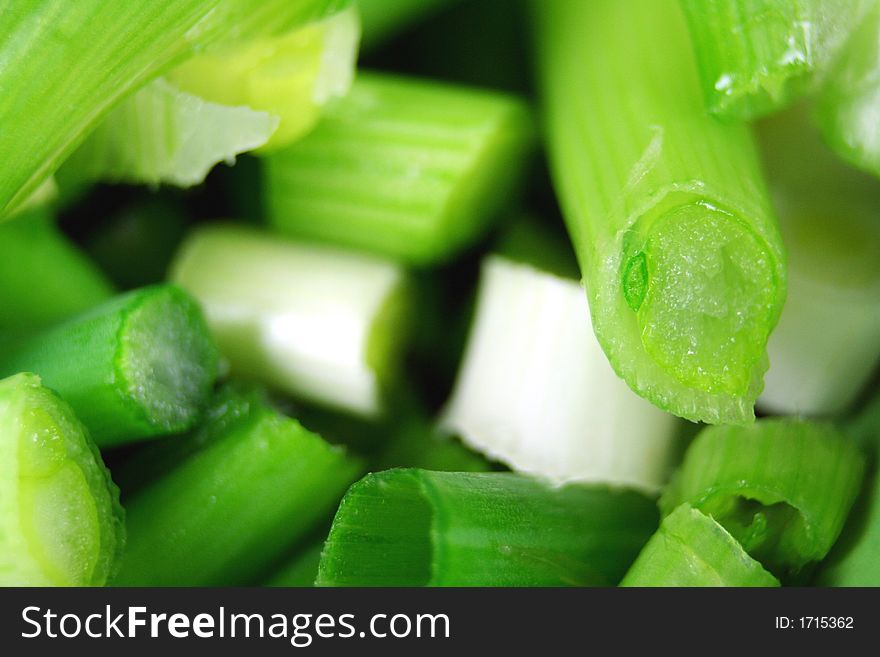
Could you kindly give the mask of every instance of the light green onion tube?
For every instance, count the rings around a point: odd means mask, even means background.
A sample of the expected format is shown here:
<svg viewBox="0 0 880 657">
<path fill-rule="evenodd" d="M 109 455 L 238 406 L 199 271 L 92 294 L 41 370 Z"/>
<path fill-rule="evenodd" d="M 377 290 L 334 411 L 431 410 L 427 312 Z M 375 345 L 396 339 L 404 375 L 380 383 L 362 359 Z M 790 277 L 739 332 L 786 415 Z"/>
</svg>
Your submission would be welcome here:
<svg viewBox="0 0 880 657">
<path fill-rule="evenodd" d="M 595 482 L 630 486 L 653 492 L 659 491 L 672 465 L 676 419 L 637 396 L 614 374 L 592 332 L 589 309 L 582 287 L 577 283 L 495 255 L 484 261 L 474 321 L 455 388 L 442 417 L 441 425 L 477 450 L 521 472 L 536 475 L 557 483 L 570 481 Z"/>
<path fill-rule="evenodd" d="M 749 427 L 711 427 L 702 431 L 688 449 L 683 464 L 659 502 L 666 515 L 685 502 L 713 517 L 741 543 L 746 551 L 775 573 L 795 574 L 808 564 L 823 559 L 837 539 L 858 492 L 864 469 L 864 461 L 855 444 L 831 425 L 790 419 L 765 419 Z"/>
<path fill-rule="evenodd" d="M 873 0 L 681 0 L 690 31 L 707 107 L 710 112 L 725 118 L 748 119 L 776 111 L 815 87 L 816 79 L 821 78 L 855 26 L 859 24 Z"/>
<path fill-rule="evenodd" d="M 195 56 L 174 69 L 168 75 L 169 81 L 182 90 L 208 101 L 242 112 L 242 105 L 260 114 L 266 113 L 277 126 L 260 143 L 250 147 L 277 148 L 294 142 L 314 127 L 327 103 L 346 94 L 351 86 L 360 35 L 360 26 L 356 9 L 350 8 L 315 22 L 282 33 L 235 41 Z M 223 133 L 206 125 L 199 131 L 215 138 Z"/>
<path fill-rule="evenodd" d="M 635 492 L 573 486 L 555 488 L 526 477 L 508 473 L 454 473 L 399 469 L 369 475 L 350 488 L 339 507 L 321 558 L 317 586 L 548 586 L 615 585 L 657 524 L 656 511 L 650 499 Z"/>
<path fill-rule="evenodd" d="M 66 403 L 41 384 L 38 375 L 19 374 L 0 381 L 0 535 L 0 586 L 102 586 L 115 570 L 124 544 L 123 511 L 119 504 L 119 494 L 86 430 Z"/>
<path fill-rule="evenodd" d="M 880 185 L 875 178 L 844 165 L 820 141 L 805 111 L 799 108 L 762 122 L 760 133 L 769 180 L 789 256 L 788 297 L 779 322 L 768 343 L 770 366 L 758 405 L 763 411 L 785 414 L 830 415 L 843 412 L 853 404 L 880 362 L 880 225 L 876 211 L 880 204 Z"/>
<path fill-rule="evenodd" d="M 724 125 L 706 114 L 682 14 L 673 0 L 593 1 L 542 0 L 534 3 L 538 25 L 540 66 L 554 180 L 587 287 L 595 333 L 614 369 L 636 392 L 663 409 L 692 420 L 713 423 L 749 423 L 753 418 L 753 404 L 761 389 L 767 339 L 780 314 L 785 296 L 785 256 L 752 140 L 744 125 Z"/>
<path fill-rule="evenodd" d="M 0 123 L 3 127 L 3 138 L 0 142 L 0 217 L 25 199 L 56 169 L 87 132 L 111 109 L 114 103 L 159 73 L 188 52 L 192 45 L 193 27 L 218 4 L 217 0 L 159 0 L 146 4 L 130 0 L 111 2 L 92 0 L 59 3 L 53 0 L 7 3 L 0 17 L 0 88 L 6 90 L 0 99 Z"/>
<path fill-rule="evenodd" d="M 21 332 L 48 325 L 81 312 L 109 298 L 113 293 L 112 285 L 96 266 L 57 229 L 51 217 L 43 211 L 33 210 L 22 214 L 0 225 L 0 331 Z"/>
<path fill-rule="evenodd" d="M 282 233 L 370 251 L 409 263 L 428 264 L 446 259 L 484 234 L 516 186 L 532 141 L 532 128 L 528 111 L 520 100 L 509 95 L 375 73 L 360 73 L 348 97 L 331 108 L 316 130 L 302 141 L 267 158 L 264 193 L 269 222 Z"/>
<path fill-rule="evenodd" d="M 66 181 L 104 180 L 114 182 L 145 183 L 153 185 L 165 183 L 186 187 L 201 183 L 214 165 L 221 161 L 234 162 L 236 155 L 266 143 L 278 126 L 278 118 L 246 107 L 219 105 L 182 91 L 163 79 L 157 79 L 121 102 L 62 166 L 59 175 Z"/>
<path fill-rule="evenodd" d="M 28 370 L 39 374 L 47 386 L 60 393 L 87 427 L 98 445 L 106 447 L 154 436 L 184 431 L 195 425 L 208 401 L 217 372 L 217 353 L 197 304 L 176 286 L 162 285 L 138 290 L 112 298 L 98 306 L 51 327 L 0 342 L 0 377 Z"/>
<path fill-rule="evenodd" d="M 880 101 L 880 7 L 878 4 L 857 29 L 841 55 L 832 66 L 824 86 L 818 97 L 815 110 L 816 119 L 826 141 L 838 155 L 851 164 L 875 175 L 880 175 L 880 122 L 877 109 Z"/>
<path fill-rule="evenodd" d="M 112 582 L 119 586 L 197 586 L 247 584 L 257 582 L 281 555 L 329 515 L 347 487 L 362 472 L 360 463 L 267 405 L 259 395 L 226 388 L 219 393 L 205 424 L 191 435 L 170 443 L 167 472 L 126 500 L 129 542 L 119 575 Z M 144 466 L 154 471 L 157 455 L 153 454 Z"/>
<path fill-rule="evenodd" d="M 383 391 L 393 383 L 403 341 L 408 297 L 404 270 L 392 263 L 345 251 L 286 241 L 276 236 L 230 225 L 201 228 L 186 241 L 172 266 L 172 279 L 195 296 L 204 308 L 208 322 L 222 353 L 230 360 L 233 372 L 263 381 L 294 395 L 371 418 L 384 412 Z"/>
<path fill-rule="evenodd" d="M 733 537 L 711 517 L 683 503 L 664 519 L 659 529 L 643 549 L 621 582 L 622 587 L 779 587 L 779 581 L 746 553 Z"/>
</svg>

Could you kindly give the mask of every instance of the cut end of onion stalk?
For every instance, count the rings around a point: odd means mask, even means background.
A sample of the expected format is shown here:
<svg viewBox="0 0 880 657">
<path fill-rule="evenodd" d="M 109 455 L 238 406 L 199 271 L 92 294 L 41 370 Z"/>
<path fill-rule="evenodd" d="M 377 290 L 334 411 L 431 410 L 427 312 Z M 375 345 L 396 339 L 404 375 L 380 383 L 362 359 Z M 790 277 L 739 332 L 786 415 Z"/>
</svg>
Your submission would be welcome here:
<svg viewBox="0 0 880 657">
<path fill-rule="evenodd" d="M 659 529 L 643 549 L 621 582 L 622 587 L 779 587 L 779 581 L 762 567 L 760 563 L 749 556 L 735 538 L 710 516 L 683 503 L 663 520 Z"/>
<path fill-rule="evenodd" d="M 124 542 L 123 512 L 119 504 L 119 494 L 86 430 L 66 403 L 42 385 L 37 375 L 19 374 L 0 382 L 0 450 L 3 475 L 0 479 L 0 506 L 2 522 L 0 529 L 0 586 L 101 586 L 113 572 Z"/>
<path fill-rule="evenodd" d="M 657 491 L 667 477 L 677 424 L 675 418 L 637 396 L 615 375 L 593 333 L 586 296 L 580 284 L 494 255 L 485 262 L 473 327 L 456 387 L 442 420 L 443 427 L 457 435 L 474 448 L 520 472 L 533 474 L 557 483 L 573 481 L 600 482 Z"/>
<path fill-rule="evenodd" d="M 283 240 L 248 229 L 228 225 L 202 228 L 187 240 L 172 267 L 172 278 L 200 301 L 219 347 L 237 373 L 256 378 L 296 396 L 370 418 L 383 413 L 383 394 L 393 381 L 402 347 L 409 304 L 408 284 L 402 267 L 361 254 Z"/>
<path fill-rule="evenodd" d="M 257 146 L 267 150 L 292 143 L 312 129 L 319 119 L 323 107 L 331 100 L 345 95 L 351 86 L 360 35 L 360 22 L 356 9 L 353 7 L 279 35 L 270 34 L 243 41 L 236 41 L 189 59 L 168 74 L 168 79 L 184 90 L 212 102 L 230 106 L 245 106 L 255 111 L 266 112 L 278 121 L 278 129 Z"/>
<path fill-rule="evenodd" d="M 627 249 L 631 253 L 624 263 L 622 287 L 627 304 L 636 315 L 642 343 L 646 351 L 662 368 L 685 386 L 731 397 L 746 396 L 753 392 L 766 368 L 764 354 L 769 333 L 776 320 L 779 284 L 768 248 L 757 235 L 733 215 L 705 202 L 697 202 L 678 207 L 666 212 L 641 229 L 645 218 L 635 224 Z"/>
</svg>

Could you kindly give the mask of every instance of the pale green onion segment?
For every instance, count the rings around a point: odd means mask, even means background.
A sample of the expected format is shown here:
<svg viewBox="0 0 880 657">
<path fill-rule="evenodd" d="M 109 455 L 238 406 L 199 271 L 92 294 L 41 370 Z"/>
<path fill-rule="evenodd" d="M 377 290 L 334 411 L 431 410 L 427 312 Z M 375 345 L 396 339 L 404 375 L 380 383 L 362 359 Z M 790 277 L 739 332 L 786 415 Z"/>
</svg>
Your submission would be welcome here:
<svg viewBox="0 0 880 657">
<path fill-rule="evenodd" d="M 825 139 L 838 155 L 850 163 L 876 175 L 880 175 L 880 4 L 875 3 L 875 9 L 867 17 L 853 35 L 842 54 L 834 63 L 816 103 L 816 119 Z"/>
<path fill-rule="evenodd" d="M 265 143 L 277 128 L 279 120 L 274 116 L 242 106 L 229 106 L 208 102 L 199 97 L 179 90 L 164 79 L 158 79 L 129 97 L 116 107 L 63 166 L 59 174 L 65 180 L 98 180 L 152 184 L 167 183 L 184 187 L 200 183 L 215 164 L 221 161 L 232 162 L 237 154 L 253 149 Z"/>
<path fill-rule="evenodd" d="M 721 123 L 706 113 L 684 20 L 676 3 L 669 0 L 570 2 L 566 0 L 541 0 L 534 3 L 538 18 L 539 52 L 552 170 L 562 208 L 581 266 L 589 298 L 595 332 L 614 369 L 639 394 L 673 414 L 710 423 L 749 423 L 767 366 L 766 341 L 778 319 L 785 296 L 785 255 L 751 136 L 743 125 Z"/>
<path fill-rule="evenodd" d="M 541 476 L 557 483 L 572 481 L 603 482 L 657 491 L 666 479 L 674 445 L 675 419 L 634 394 L 613 372 L 592 331 L 588 304 L 580 284 L 494 255 L 484 263 L 475 317 L 456 387 L 444 414 L 442 425 L 476 449 L 518 471 Z"/>
<path fill-rule="evenodd" d="M 683 503 L 664 519 L 655 535 L 650 539 L 621 582 L 623 587 L 772 587 L 779 586 L 779 581 L 746 553 L 736 539 L 711 517 Z"/>
<path fill-rule="evenodd" d="M 680 0 L 689 26 L 707 107 L 710 112 L 725 118 L 747 119 L 777 111 L 796 98 L 812 90 L 828 73 L 829 67 L 875 0 Z"/>
<path fill-rule="evenodd" d="M 281 233 L 378 253 L 404 262 L 425 265 L 447 259 L 485 234 L 515 191 L 531 151 L 533 128 L 528 108 L 520 99 L 507 94 L 395 75 L 360 72 L 348 97 L 331 107 L 317 129 L 300 142 L 267 157 L 264 196 L 269 221 Z"/>
<path fill-rule="evenodd" d="M 54 393 L 42 386 L 38 375 L 19 374 L 0 381 L 0 470 L 0 586 L 101 586 L 115 570 L 124 541 L 124 530 L 118 492 L 85 428 L 77 419 L 70 407 Z"/>
<path fill-rule="evenodd" d="M 360 34 L 360 22 L 354 7 L 285 33 L 235 42 L 189 59 L 168 74 L 169 80 L 181 89 L 214 103 L 233 106 L 243 106 L 278 117 L 278 129 L 260 145 L 268 149 L 289 144 L 307 133 L 318 121 L 323 107 L 332 100 L 346 94 L 352 82 Z"/>
<path fill-rule="evenodd" d="M 3 137 L 0 141 L 0 217 L 24 200 L 43 182 L 118 100 L 142 85 L 188 53 L 195 38 L 193 28 L 218 4 L 218 0 L 157 0 L 153 2 L 86 0 L 60 2 L 53 0 L 5 3 L 0 18 L 0 108 Z"/>
<path fill-rule="evenodd" d="M 378 415 L 383 411 L 382 391 L 393 374 L 402 341 L 402 318 L 405 313 L 407 295 L 404 271 L 397 265 L 358 254 L 286 241 L 277 237 L 230 225 L 201 228 L 186 241 L 172 266 L 172 279 L 200 300 L 218 346 L 231 363 L 233 372 L 259 379 L 297 396 L 366 416 Z"/>
<path fill-rule="evenodd" d="M 682 465 L 661 498 L 660 507 L 665 515 L 684 502 L 710 515 L 734 536 L 747 552 L 775 573 L 796 574 L 808 564 L 822 560 L 838 537 L 859 490 L 865 463 L 855 443 L 830 424 L 784 418 L 761 420 L 748 427 L 718 426 L 705 428 L 689 447 Z"/>
<path fill-rule="evenodd" d="M 763 410 L 776 413 L 827 415 L 838 413 L 851 406 L 880 362 L 880 189 L 877 179 L 843 165 L 820 141 L 801 107 L 763 122 L 760 132 L 767 169 L 789 257 L 789 294 L 779 323 L 768 343 L 770 368 L 765 377 L 765 388 L 758 403 Z"/>
</svg>

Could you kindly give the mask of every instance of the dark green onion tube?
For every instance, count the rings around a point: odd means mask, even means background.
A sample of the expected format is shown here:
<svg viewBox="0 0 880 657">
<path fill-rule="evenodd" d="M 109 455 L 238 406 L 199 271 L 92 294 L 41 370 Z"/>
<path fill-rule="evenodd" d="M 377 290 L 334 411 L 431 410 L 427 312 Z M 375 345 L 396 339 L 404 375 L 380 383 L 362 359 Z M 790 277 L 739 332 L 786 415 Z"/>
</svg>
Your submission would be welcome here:
<svg viewBox="0 0 880 657">
<path fill-rule="evenodd" d="M 778 580 L 747 554 L 740 545 L 723 527 L 710 517 L 684 503 L 662 521 L 659 529 L 646 545 L 621 582 L 622 587 L 770 587 L 779 586 Z"/>
<path fill-rule="evenodd" d="M 115 570 L 124 541 L 123 513 L 119 503 L 119 493 L 88 434 L 69 406 L 54 393 L 41 385 L 39 377 L 32 374 L 19 374 L 0 381 L 0 544 L 0 586 L 101 586 Z"/>
<path fill-rule="evenodd" d="M 348 485 L 361 473 L 361 464 L 270 407 L 258 395 L 225 389 L 219 393 L 205 425 L 190 436 L 171 445 L 165 474 L 126 500 L 129 543 L 119 576 L 113 582 L 121 586 L 197 586 L 243 584 L 256 582 L 267 568 L 330 514 Z M 155 473 L 163 460 L 153 452 L 143 466 Z"/>
<path fill-rule="evenodd" d="M 706 104 L 710 112 L 725 118 L 749 119 L 778 110 L 813 87 L 815 78 L 821 77 L 873 0 L 681 0 L 690 31 Z"/>
<path fill-rule="evenodd" d="M 534 3 L 539 29 L 539 51 L 552 168 L 558 193 L 587 287 L 595 333 L 615 371 L 640 395 L 673 414 L 710 423 L 749 423 L 767 366 L 765 347 L 785 299 L 785 257 L 752 139 L 744 125 L 724 125 L 706 114 L 683 17 L 674 0 L 593 1 L 541 0 Z"/>
<path fill-rule="evenodd" d="M 871 469 L 840 538 L 819 571 L 815 583 L 826 586 L 871 587 L 880 586 L 880 501 L 880 478 L 877 465 L 880 452 L 880 394 L 876 394 L 870 403 L 853 419 L 845 423 L 843 429 L 871 455 Z"/>
<path fill-rule="evenodd" d="M 269 222 L 283 233 L 368 250 L 410 263 L 427 264 L 447 258 L 485 233 L 517 183 L 532 141 L 532 127 L 528 111 L 520 100 L 509 95 L 375 73 L 359 73 L 348 97 L 329 110 L 317 129 L 302 141 L 267 158 L 264 191 Z"/>
<path fill-rule="evenodd" d="M 877 118 L 877 108 L 880 97 L 880 62 L 877 55 L 880 44 L 880 6 L 876 6 L 855 32 L 841 55 L 832 66 L 815 107 L 816 119 L 826 141 L 837 154 L 851 164 L 876 175 L 880 175 L 880 129 Z"/>
<path fill-rule="evenodd" d="M 114 293 L 111 284 L 93 263 L 61 234 L 47 214 L 33 210 L 0 225 L 0 330 L 20 332 L 51 324 L 81 312 L 108 299 Z"/>
<path fill-rule="evenodd" d="M 710 515 L 735 537 L 747 552 L 775 573 L 795 574 L 807 564 L 822 559 L 836 541 L 858 492 L 864 469 L 864 460 L 855 444 L 832 425 L 791 419 L 766 419 L 747 428 L 729 427 L 711 427 L 702 431 L 688 449 L 683 464 L 660 501 L 661 510 L 667 515 L 684 502 Z"/>
<path fill-rule="evenodd" d="M 7 340 L 0 344 L 0 376 L 30 370 L 40 375 L 45 385 L 59 392 L 71 405 L 99 446 L 106 447 L 153 436 L 187 430 L 195 424 L 208 400 L 217 372 L 217 353 L 198 306 L 190 297 L 175 286 L 163 285 L 142 289 L 115 297 L 101 305 L 54 326 L 29 335 Z"/>
<path fill-rule="evenodd" d="M 321 558 L 317 583 L 321 586 L 542 586 L 613 585 L 618 581 L 656 526 L 658 517 L 650 499 L 635 492 L 573 486 L 555 488 L 512 473 L 451 473 L 399 468 L 369 475 L 350 488 L 338 510 Z"/>
</svg>

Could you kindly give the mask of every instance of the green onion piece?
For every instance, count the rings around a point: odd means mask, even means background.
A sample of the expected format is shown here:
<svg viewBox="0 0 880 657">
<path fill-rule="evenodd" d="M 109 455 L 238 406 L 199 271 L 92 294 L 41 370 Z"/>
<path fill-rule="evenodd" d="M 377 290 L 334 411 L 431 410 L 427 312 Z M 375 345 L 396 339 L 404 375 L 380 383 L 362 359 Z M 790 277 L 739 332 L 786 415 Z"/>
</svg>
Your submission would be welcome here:
<svg viewBox="0 0 880 657">
<path fill-rule="evenodd" d="M 112 584 L 120 586 L 194 586 L 248 584 L 259 580 L 264 570 L 331 513 L 348 485 L 361 473 L 361 464 L 302 427 L 299 423 L 275 411 L 257 396 L 225 388 L 218 395 L 205 424 L 189 436 L 169 445 L 169 463 L 175 463 L 165 474 L 127 499 L 129 542 L 120 572 Z M 150 454 L 144 467 L 155 472 L 157 454 Z"/>
<path fill-rule="evenodd" d="M 266 582 L 266 586 L 275 587 L 313 587 L 317 575 L 324 542 L 322 538 L 307 545 L 296 552 L 281 569 L 277 570 L 270 579 Z"/>
<path fill-rule="evenodd" d="M 358 14 L 353 7 L 314 23 L 305 25 L 281 34 L 234 42 L 223 48 L 216 48 L 188 60 L 170 72 L 167 77 L 175 86 L 208 101 L 228 106 L 227 112 L 245 113 L 244 105 L 263 117 L 266 112 L 277 127 L 247 149 L 261 147 L 268 150 L 292 143 L 312 129 L 318 120 L 326 103 L 347 93 L 352 83 L 360 33 Z M 206 124 L 199 132 L 206 140 L 224 133 Z"/>
<path fill-rule="evenodd" d="M 788 296 L 779 323 L 767 343 L 770 366 L 758 405 L 764 411 L 783 414 L 829 415 L 839 413 L 852 405 L 880 361 L 880 224 L 876 219 L 880 201 L 880 187 L 875 178 L 844 165 L 821 142 L 805 111 L 800 108 L 763 121 L 760 132 L 769 180 L 788 253 Z"/>
<path fill-rule="evenodd" d="M 165 196 L 152 194 L 144 198 L 139 198 L 113 215 L 85 240 L 85 250 L 109 277 L 123 289 L 130 289 L 160 282 L 164 280 L 170 261 L 186 234 L 188 219 L 183 207 L 172 199 Z"/>
<path fill-rule="evenodd" d="M 807 564 L 822 559 L 837 539 L 858 492 L 864 469 L 864 461 L 856 445 L 831 425 L 790 419 L 766 419 L 748 427 L 711 427 L 702 431 L 688 449 L 682 466 L 660 500 L 661 509 L 666 515 L 685 502 L 710 515 L 734 536 L 748 553 L 760 561 L 771 571 L 784 574 L 795 574 Z"/>
<path fill-rule="evenodd" d="M 634 492 L 575 486 L 557 488 L 511 473 L 451 473 L 399 468 L 369 475 L 350 488 L 339 507 L 322 555 L 316 584 L 320 586 L 542 586 L 613 585 L 618 581 L 658 523 L 651 499 Z"/>
<path fill-rule="evenodd" d="M 368 417 L 378 416 L 384 411 L 382 392 L 394 382 L 408 300 L 404 271 L 395 264 L 352 253 L 291 242 L 250 229 L 219 225 L 199 229 L 186 241 L 172 267 L 172 278 L 200 301 L 222 353 L 231 361 L 232 371 L 275 386 L 291 394 Z"/>
<path fill-rule="evenodd" d="M 217 355 L 199 308 L 191 298 L 174 286 L 164 285 L 139 290 L 115 297 L 96 307 L 56 325 L 28 335 L 8 339 L 0 343 L 0 377 L 27 370 L 37 372 L 47 386 L 60 393 L 87 427 L 98 445 L 105 447 L 159 435 L 187 430 L 195 424 L 208 400 L 217 371 Z"/>
<path fill-rule="evenodd" d="M 265 144 L 278 127 L 278 119 L 266 113 L 245 107 L 220 105 L 182 91 L 160 77 L 118 104 L 62 167 L 60 175 L 67 180 L 99 180 L 157 185 L 164 182 L 185 188 L 201 183 L 215 164 L 222 161 L 233 162 L 236 155 Z"/>
<path fill-rule="evenodd" d="M 446 259 L 484 234 L 518 182 L 532 139 L 532 128 L 528 111 L 519 99 L 503 94 L 375 73 L 360 73 L 348 97 L 331 108 L 315 131 L 300 142 L 267 158 L 264 193 L 269 222 L 278 230 L 288 234 L 371 251 L 409 263 L 428 264 Z"/>
<path fill-rule="evenodd" d="M 461 0 L 357 0 L 357 6 L 361 17 L 363 33 L 362 47 L 365 51 L 379 46 L 397 34 L 416 23 L 427 19 L 439 11 L 454 4 Z"/>
<path fill-rule="evenodd" d="M 872 0 L 681 0 L 690 31 L 706 104 L 710 112 L 725 118 L 749 119 L 776 111 L 813 88 L 815 77 L 821 77 L 854 28 L 864 16 Z"/>
<path fill-rule="evenodd" d="M 591 330 L 589 309 L 582 287 L 577 283 L 493 255 L 484 263 L 474 322 L 454 392 L 443 415 L 442 425 L 479 451 L 517 471 L 544 477 L 556 483 L 575 481 L 619 484 L 656 492 L 662 486 L 670 469 L 676 423 L 674 416 L 664 413 L 632 392 L 613 372 Z"/>
<path fill-rule="evenodd" d="M 119 503 L 119 494 L 86 430 L 66 403 L 54 393 L 41 385 L 39 377 L 32 374 L 18 374 L 0 381 L 0 442 L 2 475 L 0 479 L 0 586 L 102 586 L 115 569 L 124 543 L 123 511 Z"/>
<path fill-rule="evenodd" d="M 767 363 L 764 347 L 781 311 L 785 294 L 785 257 L 752 140 L 744 125 L 724 125 L 705 114 L 684 21 L 673 0 L 571 2 L 567 0 L 541 0 L 534 3 L 539 25 L 539 48 L 552 168 L 563 211 L 584 274 L 596 335 L 615 371 L 638 393 L 661 408 L 694 421 L 744 424 L 753 420 L 753 407 Z"/>
<path fill-rule="evenodd" d="M 879 5 L 866 18 L 855 32 L 841 55 L 831 68 L 824 86 L 818 97 L 815 110 L 816 119 L 826 141 L 837 154 L 851 164 L 875 175 L 880 175 L 880 130 L 877 119 L 877 107 L 880 99 L 880 11 Z"/>
<path fill-rule="evenodd" d="M 0 123 L 3 127 L 3 138 L 0 142 L 0 216 L 31 194 L 60 164 L 86 132 L 110 110 L 114 103 L 186 54 L 193 44 L 188 37 L 193 27 L 218 4 L 216 0 L 159 0 L 150 3 L 85 0 L 59 3 L 53 0 L 8 3 L 0 19 L 0 88 L 6 90 L 0 99 Z"/>
<path fill-rule="evenodd" d="M 102 302 L 114 294 L 112 286 L 98 268 L 57 229 L 51 217 L 44 210 L 31 210 L 0 225 L 0 331 L 22 332 L 51 324 L 76 314 Z"/>
<path fill-rule="evenodd" d="M 746 553 L 736 540 L 719 524 L 709 516 L 683 503 L 664 519 L 659 529 L 648 542 L 621 582 L 623 587 L 779 587 L 779 581 Z"/>
<path fill-rule="evenodd" d="M 876 557 L 880 551 L 880 478 L 877 465 L 880 454 L 880 391 L 876 391 L 871 401 L 854 417 L 843 423 L 843 430 L 871 455 L 871 471 L 868 475 L 839 540 L 835 544 L 827 560 L 823 563 L 815 581 L 817 585 L 855 587 L 880 586 L 880 560 Z"/>
</svg>

